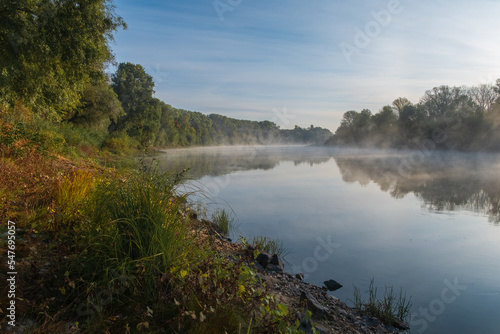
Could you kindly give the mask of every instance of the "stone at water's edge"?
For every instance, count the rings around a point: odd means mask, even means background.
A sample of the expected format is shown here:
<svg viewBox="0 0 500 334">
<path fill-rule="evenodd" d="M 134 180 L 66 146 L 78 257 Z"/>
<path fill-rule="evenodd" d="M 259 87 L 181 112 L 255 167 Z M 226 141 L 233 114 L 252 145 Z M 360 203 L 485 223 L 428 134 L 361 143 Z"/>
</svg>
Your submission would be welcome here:
<svg viewBox="0 0 500 334">
<path fill-rule="evenodd" d="M 267 267 L 268 263 L 270 263 L 272 255 L 266 252 L 260 252 L 258 256 L 256 257 L 256 261 L 260 264 L 265 268 Z"/>
<path fill-rule="evenodd" d="M 324 280 L 324 284 L 329 291 L 334 291 L 339 289 L 344 286 L 342 285 L 336 281 L 332 279 L 331 280 L 325 281 Z"/>
<path fill-rule="evenodd" d="M 279 260 L 278 256 L 276 254 L 272 255 L 270 253 L 264 252 L 260 252 L 260 254 L 256 257 L 256 261 L 264 268 L 270 271 L 273 271 L 281 273 L 284 272 L 284 264 L 283 262 Z"/>
</svg>

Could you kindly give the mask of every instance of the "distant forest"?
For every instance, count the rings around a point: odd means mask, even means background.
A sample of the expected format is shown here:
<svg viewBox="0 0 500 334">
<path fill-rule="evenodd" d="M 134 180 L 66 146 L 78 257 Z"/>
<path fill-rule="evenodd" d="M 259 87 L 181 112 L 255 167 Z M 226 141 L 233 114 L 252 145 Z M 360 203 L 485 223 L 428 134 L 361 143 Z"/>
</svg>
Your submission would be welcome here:
<svg viewBox="0 0 500 334">
<path fill-rule="evenodd" d="M 327 141 L 327 145 L 336 146 L 342 146 L 432 150 L 437 149 L 472 151 L 500 151 L 500 78 L 495 85 L 484 84 L 473 87 L 450 87 L 445 85 L 428 90 L 418 103 L 414 104 L 406 98 L 398 98 L 375 114 L 367 109 L 360 111 L 348 111 L 344 114 L 340 125 L 333 136 Z"/>
<path fill-rule="evenodd" d="M 146 73 L 142 66 L 129 63 L 120 63 L 116 72 L 111 77 L 111 87 L 122 107 L 123 111 L 119 117 L 115 117 L 109 127 L 111 132 L 125 133 L 138 141 L 142 145 L 151 145 L 160 147 L 167 146 L 256 144 L 291 143 L 324 143 L 332 134 L 329 130 L 313 126 L 302 128 L 298 126 L 291 130 L 283 130 L 272 121 L 258 121 L 240 120 L 216 114 L 205 115 L 199 112 L 189 111 L 175 108 L 153 97 L 154 82 L 152 77 Z M 89 112 L 71 117 L 69 121 L 78 122 L 80 118 L 85 123 L 89 124 L 93 123 L 92 119 L 88 119 Z M 103 90 L 108 88 L 103 86 Z"/>
</svg>

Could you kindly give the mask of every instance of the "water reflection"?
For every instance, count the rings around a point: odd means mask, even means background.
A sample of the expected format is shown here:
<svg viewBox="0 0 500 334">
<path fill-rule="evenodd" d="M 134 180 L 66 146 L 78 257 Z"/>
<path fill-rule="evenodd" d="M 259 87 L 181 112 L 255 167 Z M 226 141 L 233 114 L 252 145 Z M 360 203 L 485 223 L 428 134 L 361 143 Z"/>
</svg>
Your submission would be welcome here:
<svg viewBox="0 0 500 334">
<path fill-rule="evenodd" d="M 421 202 L 423 207 L 433 212 L 464 210 L 488 215 L 490 221 L 496 224 L 500 224 L 500 157 L 496 155 L 487 155 L 464 153 L 446 153 L 434 152 L 428 156 L 414 152 L 348 151 L 321 148 L 288 146 L 268 147 L 237 146 L 233 147 L 198 148 L 168 150 L 165 154 L 158 157 L 160 168 L 167 170 L 181 170 L 189 166 L 188 179 L 198 179 L 204 176 L 220 176 L 240 171 L 273 169 L 282 162 L 291 161 L 296 165 L 303 164 L 313 165 L 326 163 L 333 158 L 345 183 L 356 183 L 365 186 L 372 182 L 378 185 L 381 191 L 390 193 L 393 197 L 399 199 L 409 194 L 414 194 Z"/>
<path fill-rule="evenodd" d="M 274 168 L 284 161 L 292 161 L 296 165 L 306 163 L 312 165 L 328 162 L 332 157 L 324 150 L 311 147 L 297 146 L 230 146 L 231 147 L 196 148 L 167 150 L 165 154 L 157 158 L 159 161 L 159 166 L 164 170 L 181 170 L 185 168 L 190 168 L 189 175 L 189 179 L 198 179 L 206 175 L 213 176 L 220 176 L 238 171 L 253 170 L 269 170 Z"/>
<path fill-rule="evenodd" d="M 423 158 L 416 162 L 411 159 L 411 153 L 386 156 L 342 156 L 334 157 L 342 175 L 342 179 L 348 183 L 358 182 L 361 186 L 373 182 L 379 186 L 382 191 L 390 193 L 394 198 L 402 198 L 408 194 L 412 193 L 422 202 L 422 206 L 433 212 L 446 211 L 465 210 L 477 213 L 488 214 L 490 222 L 497 224 L 500 222 L 500 180 L 498 176 L 498 170 L 499 162 L 498 157 L 464 153 L 460 154 L 436 153 L 431 156 Z"/>
</svg>

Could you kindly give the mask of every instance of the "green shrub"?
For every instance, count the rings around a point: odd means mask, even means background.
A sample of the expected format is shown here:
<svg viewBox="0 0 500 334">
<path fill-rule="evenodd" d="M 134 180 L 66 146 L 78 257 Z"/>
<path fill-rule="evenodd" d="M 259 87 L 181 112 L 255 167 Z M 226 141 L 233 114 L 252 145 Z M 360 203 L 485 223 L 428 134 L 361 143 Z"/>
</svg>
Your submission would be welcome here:
<svg viewBox="0 0 500 334">
<path fill-rule="evenodd" d="M 22 122 L 12 123 L 0 121 L 0 151 L 2 155 L 25 156 L 36 150 L 40 153 L 46 153 L 47 150 L 46 145 L 46 139 L 44 135 L 32 127 Z"/>
<path fill-rule="evenodd" d="M 138 142 L 130 137 L 125 133 L 120 133 L 118 134 L 114 134 L 103 143 L 103 147 L 113 153 L 123 155 L 128 154 L 139 145 Z"/>
</svg>

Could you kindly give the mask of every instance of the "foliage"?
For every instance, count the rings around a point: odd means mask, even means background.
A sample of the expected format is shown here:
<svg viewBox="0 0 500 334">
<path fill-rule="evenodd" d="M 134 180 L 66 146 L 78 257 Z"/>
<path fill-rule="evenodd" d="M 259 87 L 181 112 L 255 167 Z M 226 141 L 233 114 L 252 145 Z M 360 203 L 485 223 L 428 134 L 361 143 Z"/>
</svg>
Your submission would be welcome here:
<svg viewBox="0 0 500 334">
<path fill-rule="evenodd" d="M 12 151 L 10 156 L 4 156 L 0 157 L 0 164 L 2 168 L 0 175 L 0 217 L 4 223 L 8 219 L 13 220 L 22 220 L 28 225 L 37 220 L 43 221 L 41 216 L 51 211 L 55 201 L 57 185 L 57 175 L 53 175 L 56 170 L 49 158 L 35 151 L 27 155 L 16 155 Z"/>
<path fill-rule="evenodd" d="M 15 1 L 3 1 L 0 6 L 0 48 L 2 52 L 2 59 L 0 71 L 0 98 L 2 103 L 13 105 L 17 100 L 45 117 L 56 119 L 77 106 L 80 94 L 87 83 L 103 69 L 103 64 L 113 59 L 108 43 L 113 40 L 113 32 L 125 25 L 122 19 L 116 16 L 111 1 L 105 0 L 96 0 L 84 2 L 39 0 L 33 1 L 17 0 Z"/>
<path fill-rule="evenodd" d="M 395 294 L 393 287 L 385 288 L 383 299 L 379 299 L 377 296 L 377 289 L 374 285 L 374 281 L 373 277 L 370 281 L 369 290 L 369 298 L 367 302 L 363 301 L 360 290 L 356 287 L 354 287 L 354 305 L 357 310 L 364 314 L 367 314 L 375 317 L 383 321 L 389 325 L 393 325 L 397 321 L 405 321 L 410 314 L 411 302 L 411 297 L 408 299 L 401 289 L 398 295 Z"/>
<path fill-rule="evenodd" d="M 480 85 L 475 88 L 440 86 L 427 91 L 418 103 L 412 104 L 407 98 L 399 98 L 393 101 L 392 106 L 384 106 L 381 111 L 372 116 L 370 110 L 356 111 L 349 111 L 344 114 L 341 124 L 332 137 L 326 141 L 328 145 L 417 149 L 425 143 L 437 149 L 468 150 L 499 150 L 499 145 L 497 131 L 500 117 L 499 96 L 499 89 L 500 81 L 497 81 L 497 86 L 487 85 Z"/>
<path fill-rule="evenodd" d="M 117 125 L 117 129 L 126 131 L 128 135 L 137 140 L 144 146 L 152 146 L 160 129 L 161 108 L 159 100 L 153 98 L 153 93 L 154 83 L 152 77 L 146 73 L 142 66 L 129 63 L 121 63 L 118 67 L 117 71 L 112 77 L 112 86 L 122 105 L 125 115 L 118 120 Z"/>
<path fill-rule="evenodd" d="M 256 276 L 254 271 L 240 260 L 233 263 L 216 255 L 215 258 L 200 263 L 196 270 L 180 271 L 172 279 L 177 282 L 172 285 L 178 287 L 171 293 L 178 310 L 178 318 L 181 325 L 175 329 L 182 332 L 195 333 L 215 332 L 220 333 L 278 333 L 283 332 L 290 327 L 291 315 L 287 307 L 278 303 Z"/>
<path fill-rule="evenodd" d="M 103 147 L 113 153 L 120 155 L 125 155 L 130 154 L 133 150 L 139 146 L 139 143 L 133 139 L 124 132 L 115 132 L 103 143 Z"/>
<path fill-rule="evenodd" d="M 3 157 L 4 155 L 19 156 L 24 156 L 29 154 L 36 150 L 41 153 L 45 153 L 46 138 L 39 132 L 35 131 L 31 128 L 27 127 L 24 123 L 19 122 L 14 124 L 0 121 L 0 153 Z"/>
<path fill-rule="evenodd" d="M 86 126 L 86 127 L 98 130 L 103 130 L 107 131 L 111 123 L 112 122 L 116 123 L 121 115 L 122 117 L 124 114 L 121 104 L 117 96 L 109 85 L 103 80 L 98 80 L 88 84 L 83 91 L 78 107 L 71 114 L 67 116 L 69 122 Z"/>
</svg>

